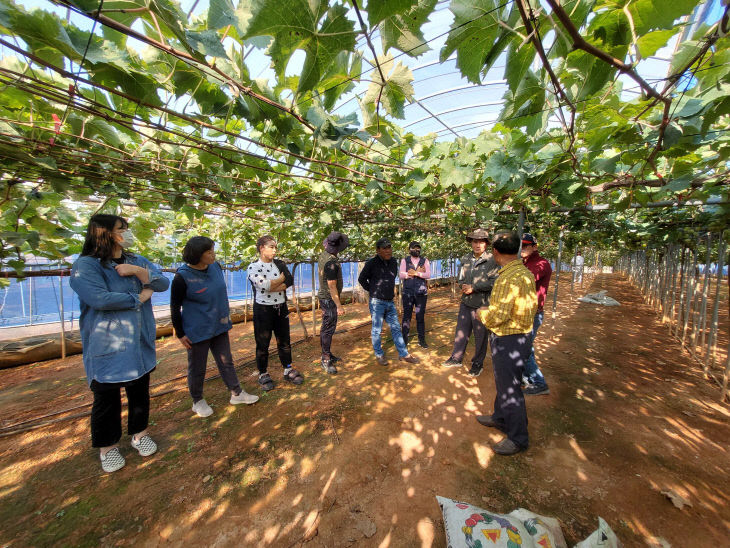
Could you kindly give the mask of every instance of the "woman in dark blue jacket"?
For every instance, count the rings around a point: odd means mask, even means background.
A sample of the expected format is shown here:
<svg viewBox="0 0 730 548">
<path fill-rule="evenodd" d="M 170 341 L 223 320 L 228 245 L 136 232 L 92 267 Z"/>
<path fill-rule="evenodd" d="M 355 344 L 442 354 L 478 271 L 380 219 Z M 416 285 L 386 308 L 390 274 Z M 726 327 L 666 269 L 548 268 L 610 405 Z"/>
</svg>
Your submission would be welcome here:
<svg viewBox="0 0 730 548">
<path fill-rule="evenodd" d="M 149 377 L 156 364 L 155 338 L 156 330 L 150 299 L 154 291 L 166 291 L 170 283 L 147 259 L 127 251 L 134 243 L 134 237 L 125 219 L 114 215 L 99 214 L 91 217 L 81 255 L 73 264 L 70 285 L 80 299 L 80 328 L 83 350 L 83 361 L 88 381 L 94 396 L 91 418 L 92 445 L 99 448 L 102 467 L 105 472 L 113 472 L 123 467 L 126 461 L 119 451 L 118 444 L 122 434 L 121 413 L 121 387 L 125 389 L 128 402 L 128 432 L 132 437 L 131 444 L 143 457 L 155 453 L 158 448 L 147 432 L 149 413 Z"/>
<path fill-rule="evenodd" d="M 192 411 L 202 417 L 210 416 L 214 411 L 202 396 L 209 350 L 212 353 L 223 381 L 231 392 L 230 404 L 254 404 L 259 398 L 242 390 L 233 363 L 228 332 L 232 328 L 227 291 L 222 269 L 216 261 L 213 240 L 202 236 L 195 236 L 186 243 L 181 257 L 186 264 L 179 268 L 172 282 L 170 303 L 172 321 L 177 337 L 188 352 L 188 386 L 193 402 Z"/>
</svg>

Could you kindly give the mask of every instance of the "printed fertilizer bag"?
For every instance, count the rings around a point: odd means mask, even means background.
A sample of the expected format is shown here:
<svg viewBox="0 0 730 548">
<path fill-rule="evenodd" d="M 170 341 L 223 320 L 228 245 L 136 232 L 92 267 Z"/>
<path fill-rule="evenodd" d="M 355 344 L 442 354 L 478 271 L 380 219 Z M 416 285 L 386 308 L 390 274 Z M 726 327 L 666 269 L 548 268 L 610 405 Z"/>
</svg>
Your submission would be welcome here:
<svg viewBox="0 0 730 548">
<path fill-rule="evenodd" d="M 537 515 L 524 509 L 518 509 L 506 515 L 493 513 L 472 505 L 437 496 L 437 500 L 442 510 L 448 548 L 568 548 L 556 519 Z"/>
</svg>

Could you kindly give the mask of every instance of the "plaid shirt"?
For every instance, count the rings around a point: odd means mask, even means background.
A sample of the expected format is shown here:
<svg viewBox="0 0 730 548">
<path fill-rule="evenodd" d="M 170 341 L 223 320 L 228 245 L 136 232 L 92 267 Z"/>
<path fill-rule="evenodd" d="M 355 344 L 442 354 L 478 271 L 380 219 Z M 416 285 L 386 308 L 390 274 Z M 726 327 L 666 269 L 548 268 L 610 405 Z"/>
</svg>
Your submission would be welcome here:
<svg viewBox="0 0 730 548">
<path fill-rule="evenodd" d="M 531 333 L 533 325 L 534 317 L 537 311 L 537 297 L 534 278 L 530 271 L 523 265 L 521 259 L 516 259 L 502 267 L 493 288 L 488 308 L 480 310 L 478 314 L 481 322 L 497 336 Z"/>
</svg>

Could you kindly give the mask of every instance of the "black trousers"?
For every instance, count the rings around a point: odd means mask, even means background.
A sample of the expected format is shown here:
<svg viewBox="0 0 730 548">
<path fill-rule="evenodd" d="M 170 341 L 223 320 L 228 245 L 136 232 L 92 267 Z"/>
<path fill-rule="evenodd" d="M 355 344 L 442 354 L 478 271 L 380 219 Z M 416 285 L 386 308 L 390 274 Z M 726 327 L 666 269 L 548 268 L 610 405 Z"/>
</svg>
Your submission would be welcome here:
<svg viewBox="0 0 730 548">
<path fill-rule="evenodd" d="M 490 331 L 489 335 L 496 390 L 494 410 L 492 417 L 509 439 L 522 448 L 527 448 L 529 443 L 527 426 L 528 422 L 524 396 L 521 387 L 523 372 L 532 348 L 532 333 L 498 336 Z"/>
<path fill-rule="evenodd" d="M 472 330 L 474 334 L 475 350 L 472 360 L 472 365 L 478 367 L 483 367 L 484 360 L 486 356 L 488 339 L 486 329 L 477 316 L 478 309 L 471 308 L 462 303 L 459 309 L 455 331 L 454 345 L 450 358 L 458 362 L 462 362 Z"/>
<path fill-rule="evenodd" d="M 108 447 L 116 444 L 122 437 L 121 403 L 121 388 L 125 388 L 128 404 L 128 435 L 134 435 L 147 429 L 149 418 L 150 396 L 149 392 L 150 372 L 137 379 L 121 383 L 100 383 L 94 380 L 91 384 L 91 389 L 94 395 L 94 399 L 91 412 L 92 447 Z"/>
<path fill-rule="evenodd" d="M 292 362 L 290 335 L 289 312 L 286 303 L 278 305 L 265 305 L 254 303 L 253 308 L 254 333 L 256 344 L 256 362 L 259 373 L 265 373 L 268 369 L 269 347 L 273 333 L 276 337 L 279 359 L 284 367 L 290 366 Z"/>
<path fill-rule="evenodd" d="M 320 338 L 323 360 L 329 360 L 331 356 L 331 349 L 332 339 L 336 329 L 338 318 L 336 303 L 331 299 L 320 299 L 320 305 L 322 313 L 322 322 L 320 332 Z"/>
<path fill-rule="evenodd" d="M 401 328 L 404 340 L 408 342 L 412 314 L 415 307 L 415 312 L 419 342 L 425 342 L 425 315 L 427 299 L 427 295 L 423 294 L 412 294 L 402 293 L 403 316 Z"/>
<path fill-rule="evenodd" d="M 188 374 L 187 378 L 189 390 L 194 403 L 203 399 L 203 387 L 206 373 L 208 353 L 210 349 L 223 381 L 229 390 L 239 393 L 241 389 L 232 359 L 228 330 L 218 335 L 209 339 L 192 344 L 192 348 L 187 350 L 188 356 Z"/>
</svg>

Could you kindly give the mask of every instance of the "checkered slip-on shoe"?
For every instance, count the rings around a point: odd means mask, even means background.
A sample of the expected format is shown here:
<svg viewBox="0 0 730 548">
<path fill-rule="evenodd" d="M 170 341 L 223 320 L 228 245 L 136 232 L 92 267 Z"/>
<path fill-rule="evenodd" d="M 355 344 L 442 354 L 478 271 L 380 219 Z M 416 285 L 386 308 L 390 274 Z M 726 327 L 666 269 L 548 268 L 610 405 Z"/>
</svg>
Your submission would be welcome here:
<svg viewBox="0 0 730 548">
<path fill-rule="evenodd" d="M 126 462 L 124 458 L 119 451 L 118 447 L 114 447 L 103 455 L 100 455 L 101 464 L 103 471 L 109 473 L 114 472 L 124 467 Z"/>
<path fill-rule="evenodd" d="M 145 435 L 136 441 L 133 435 L 131 442 L 132 447 L 138 451 L 141 456 L 145 457 L 149 456 L 153 454 L 157 451 L 157 444 L 153 441 L 149 435 Z"/>
</svg>

